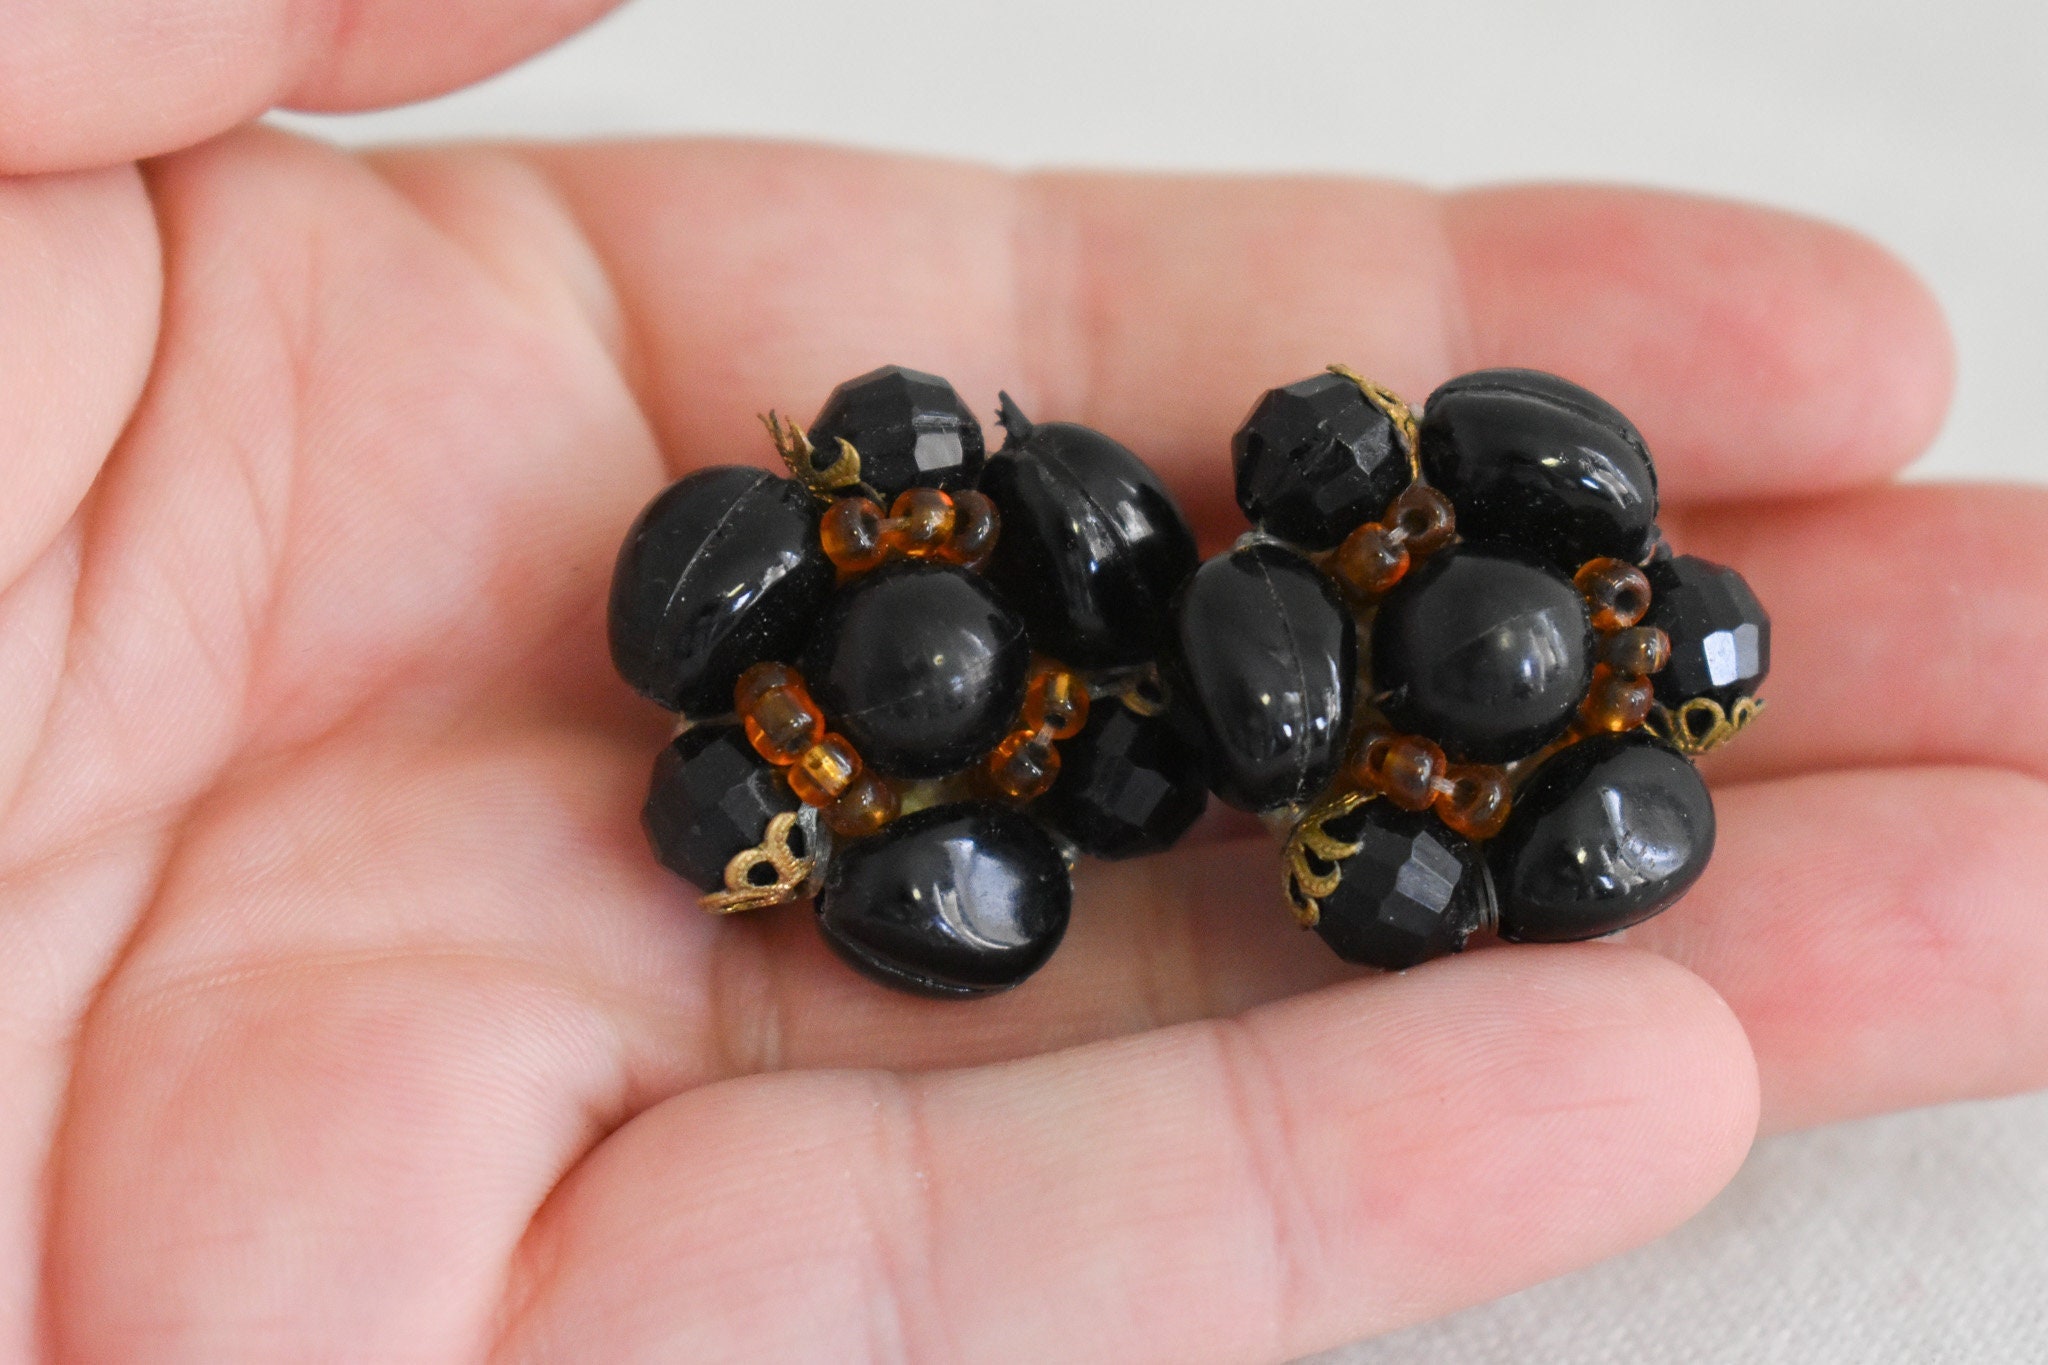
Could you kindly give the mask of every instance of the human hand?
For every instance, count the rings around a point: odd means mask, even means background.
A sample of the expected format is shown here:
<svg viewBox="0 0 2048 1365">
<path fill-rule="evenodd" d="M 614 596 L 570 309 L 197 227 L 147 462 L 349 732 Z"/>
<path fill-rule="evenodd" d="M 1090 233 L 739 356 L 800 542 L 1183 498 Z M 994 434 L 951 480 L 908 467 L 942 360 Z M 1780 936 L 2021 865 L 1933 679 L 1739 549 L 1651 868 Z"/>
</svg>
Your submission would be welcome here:
<svg viewBox="0 0 2048 1365">
<path fill-rule="evenodd" d="M 1933 303 L 1893 261 L 1844 233 L 1777 214 L 1672 196 L 1556 187 L 1451 195 L 1356 181 L 1031 176 L 789 147 L 705 143 L 344 155 L 273 132 L 244 130 L 145 164 L 0 182 L 0 913 L 0 1350 L 12 1359 L 1273 1361 L 1480 1301 L 1654 1236 L 1699 1207 L 1741 1160 L 1757 1117 L 1781 1127 L 2042 1084 L 2048 1061 L 2048 932 L 2034 832 L 2048 816 L 2048 550 L 2036 491 L 1880 486 L 1928 440 L 1947 400 L 1948 345 Z M 1675 544 L 1742 567 L 1777 621 L 1768 715 L 1715 763 L 1721 846 L 1701 886 L 1622 945 L 1487 948 L 1394 977 L 1360 977 L 1290 926 L 1269 841 L 1220 829 L 1165 859 L 1087 868 L 1062 952 L 1018 992 L 967 1005 L 900 998 L 855 977 L 819 943 L 803 907 L 714 920 L 647 855 L 635 816 L 665 724 L 610 674 L 601 611 L 613 550 L 638 507 L 683 468 L 769 457 L 752 414 L 813 404 L 843 376 L 894 360 L 944 372 L 983 411 L 1004 384 L 1034 413 L 1099 425 L 1156 463 L 1215 547 L 1234 533 L 1224 445 L 1258 391 L 1341 359 L 1416 397 L 1454 371 L 1526 363 L 1579 378 L 1635 416 L 1660 460 Z M 48 173 L 191 142 L 283 96 L 323 104 L 391 99 L 475 76 L 601 5 L 352 6 L 340 26 L 261 0 L 137 7 L 38 0 L 0 23 L 0 167 Z"/>
</svg>

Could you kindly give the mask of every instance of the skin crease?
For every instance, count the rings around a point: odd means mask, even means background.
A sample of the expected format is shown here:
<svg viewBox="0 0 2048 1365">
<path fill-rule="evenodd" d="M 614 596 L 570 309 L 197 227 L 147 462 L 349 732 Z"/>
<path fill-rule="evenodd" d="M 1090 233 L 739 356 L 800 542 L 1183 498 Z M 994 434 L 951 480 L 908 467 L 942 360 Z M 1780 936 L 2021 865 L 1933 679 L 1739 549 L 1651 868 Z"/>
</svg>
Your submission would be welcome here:
<svg viewBox="0 0 2048 1365">
<path fill-rule="evenodd" d="M 137 5 L 10 6 L 0 38 L 36 35 L 42 67 L 0 60 L 6 166 L 0 193 L 0 875 L 0 1360 L 1276 1361 L 1493 1296 L 1654 1237 L 1698 1208 L 1736 1168 L 1759 1118 L 1774 1128 L 2042 1085 L 2048 1069 L 2048 929 L 2035 831 L 2048 810 L 2041 493 L 1886 484 L 1938 426 L 1950 383 L 1947 335 L 1922 286 L 1867 242 L 1787 215 L 1675 196 L 1551 186 L 1451 195 L 1363 181 L 1034 176 L 796 147 L 709 143 L 416 152 L 360 159 L 231 123 L 288 90 L 348 103 L 388 49 L 409 93 L 456 83 L 562 32 L 594 6 L 468 5 L 433 35 L 402 26 L 403 7 L 184 2 L 157 12 L 191 41 L 281 56 L 290 79 L 202 63 L 140 87 L 120 80 L 145 38 L 99 41 Z M 1254 395 L 1337 358 L 1418 397 L 1453 372 L 1509 362 L 1563 371 L 1629 411 L 1657 453 L 1677 545 L 1743 567 L 1776 619 L 1770 710 L 1756 735 L 1713 761 L 1722 839 L 1708 876 L 1682 906 L 1611 945 L 1484 949 L 1392 978 L 1350 973 L 1279 908 L 1269 845 L 1219 821 L 1171 857 L 1086 869 L 1063 951 L 1021 990 L 964 1007 L 887 995 L 833 960 L 800 907 L 714 922 L 647 857 L 634 818 L 664 723 L 610 675 L 601 638 L 603 589 L 622 528 L 668 477 L 712 461 L 770 462 L 753 413 L 812 408 L 837 380 L 888 360 L 945 372 L 980 411 L 1006 385 L 1030 412 L 1103 426 L 1156 464 L 1215 547 L 1232 535 L 1226 440 Z M 121 168 L 170 129 L 192 149 Z"/>
</svg>

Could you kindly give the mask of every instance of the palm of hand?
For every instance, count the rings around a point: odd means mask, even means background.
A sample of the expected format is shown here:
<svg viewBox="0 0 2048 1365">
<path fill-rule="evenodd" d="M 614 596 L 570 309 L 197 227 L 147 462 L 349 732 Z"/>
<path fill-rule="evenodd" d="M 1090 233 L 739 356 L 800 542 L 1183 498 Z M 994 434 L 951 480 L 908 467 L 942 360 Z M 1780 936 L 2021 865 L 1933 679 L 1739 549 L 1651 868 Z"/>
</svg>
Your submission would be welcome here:
<svg viewBox="0 0 2048 1365">
<path fill-rule="evenodd" d="M 1756 212 L 1632 194 L 1528 190 L 1445 202 L 1396 186 L 1010 181 L 956 169 L 772 149 L 709 146 L 353 159 L 250 132 L 133 172 L 7 184 L 0 233 L 6 335 L 14 494 L 0 514 L 0 927 L 5 931 L 4 1311 L 13 1349 L 108 1359 L 1237 1359 L 1286 1356 L 1479 1299 L 1649 1236 L 1697 1207 L 1738 1161 L 1755 1121 L 1754 1045 L 1768 1122 L 1804 1122 L 2038 1083 L 2048 1051 L 2047 947 L 2027 830 L 2043 817 L 2041 499 L 2012 491 L 1862 490 L 1919 449 L 1945 397 L 1940 324 L 1897 268 L 1838 233 Z M 1265 842 L 1210 840 L 1156 862 L 1086 873 L 1068 945 L 1024 990 L 966 1008 L 887 996 L 832 961 L 795 906 L 737 923 L 703 918 L 647 856 L 633 817 L 662 725 L 610 676 L 601 641 L 602 591 L 623 526 L 674 468 L 762 457 L 753 411 L 808 403 L 844 374 L 894 359 L 947 371 L 978 406 L 1002 383 L 1123 437 L 1167 471 L 1214 542 L 1230 533 L 1221 441 L 1256 390 L 1341 357 L 1416 395 L 1453 370 L 1514 361 L 1572 372 L 1639 417 L 1663 458 L 1677 544 L 1744 567 L 1780 625 L 1770 718 L 1719 767 L 1723 849 L 1694 897 L 1620 946 L 1484 950 L 1398 978 L 1356 979 L 1286 924 Z"/>
</svg>

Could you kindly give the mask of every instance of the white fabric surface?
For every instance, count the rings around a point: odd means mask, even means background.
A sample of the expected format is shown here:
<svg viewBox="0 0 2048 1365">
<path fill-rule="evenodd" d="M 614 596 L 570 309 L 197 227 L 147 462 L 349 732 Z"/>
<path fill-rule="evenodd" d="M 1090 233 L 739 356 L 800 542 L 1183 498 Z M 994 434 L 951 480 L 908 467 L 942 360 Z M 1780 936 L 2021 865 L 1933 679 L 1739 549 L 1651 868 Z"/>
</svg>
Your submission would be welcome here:
<svg viewBox="0 0 2048 1365">
<path fill-rule="evenodd" d="M 2039 425 L 2048 374 L 2048 6 L 1903 0 L 1728 0 L 1686 7 L 1603 0 L 1385 5 L 1322 0 L 1008 0 L 801 0 L 772 4 L 646 0 L 529 67 L 433 105 L 351 120 L 285 120 L 345 139 L 720 131 L 828 139 L 1001 162 L 1367 171 L 1437 182 L 1572 177 L 1641 181 L 1763 200 L 1850 222 L 1886 242 L 1926 273 L 1952 313 L 1963 367 L 1956 412 L 1921 475 L 2048 479 Z M 1719 1202 L 1664 1243 L 1440 1323 L 1325 1356 L 1326 1365 L 1486 1365 L 1490 1362 L 1676 1365 L 1729 1362 L 1871 1365 L 2048 1361 L 2048 1096 L 1912 1114 L 1765 1143 Z"/>
</svg>

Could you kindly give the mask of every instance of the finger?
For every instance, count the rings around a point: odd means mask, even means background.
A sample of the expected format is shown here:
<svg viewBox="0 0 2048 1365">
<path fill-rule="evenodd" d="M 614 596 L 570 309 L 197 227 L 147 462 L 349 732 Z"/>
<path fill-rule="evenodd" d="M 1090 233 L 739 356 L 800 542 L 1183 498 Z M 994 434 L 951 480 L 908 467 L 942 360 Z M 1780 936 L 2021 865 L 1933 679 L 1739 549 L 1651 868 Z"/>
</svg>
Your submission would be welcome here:
<svg viewBox="0 0 2048 1365">
<path fill-rule="evenodd" d="M 581 28 L 620 0 L 447 0 L 425 6 L 402 0 L 341 0 L 313 6 L 292 0 L 12 0 L 0 14 L 0 172 L 13 174 L 113 164 L 194 144 L 283 102 L 311 109 L 350 109 L 402 102 L 453 89 L 511 64 Z"/>
<path fill-rule="evenodd" d="M 529 153 L 560 183 L 632 307 L 642 397 L 678 464 L 755 458 L 762 449 L 754 411 L 814 407 L 837 380 L 891 360 L 947 373 L 980 411 L 1006 386 L 1031 410 L 1099 425 L 1161 463 L 1198 514 L 1228 523 L 1227 440 L 1259 391 L 1345 359 L 1417 400 L 1454 372 L 1503 363 L 1547 367 L 1586 381 L 1640 420 L 1675 502 L 1836 488 L 1885 477 L 1922 450 L 1945 408 L 1950 376 L 1947 333 L 1925 289 L 1891 257 L 1852 234 L 1789 215 L 1675 195 L 1563 187 L 1439 196 L 1410 186 L 1349 180 L 1054 176 L 1018 179 L 949 164 L 760 145 L 669 144 Z"/>
<path fill-rule="evenodd" d="M 1284 1358 L 1474 1303 L 1654 1236 L 1694 1211 L 1736 1168 L 1753 1125 L 1753 1074 L 1742 1034 L 1710 991 L 1658 961 L 1595 946 L 1543 954 L 1494 953 L 1435 972 L 1323 992 L 1243 1016 L 993 1068 L 903 1080 L 872 1072 L 793 1075 L 713 1086 L 652 1109 L 608 1140 L 557 1190 L 534 1224 L 515 1282 L 517 1312 L 497 1359 L 720 1360 L 1230 1361 Z"/>
</svg>

